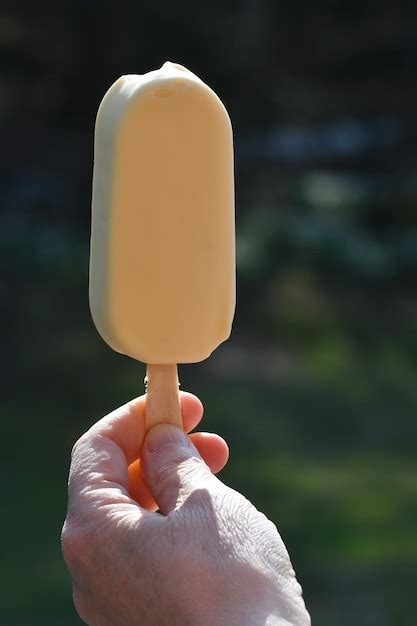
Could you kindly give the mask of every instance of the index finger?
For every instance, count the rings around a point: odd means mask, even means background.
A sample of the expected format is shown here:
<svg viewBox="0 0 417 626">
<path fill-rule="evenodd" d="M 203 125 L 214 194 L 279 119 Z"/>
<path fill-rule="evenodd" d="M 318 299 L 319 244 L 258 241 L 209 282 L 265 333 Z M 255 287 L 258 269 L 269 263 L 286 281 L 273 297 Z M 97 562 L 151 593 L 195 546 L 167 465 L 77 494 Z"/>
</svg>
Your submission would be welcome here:
<svg viewBox="0 0 417 626">
<path fill-rule="evenodd" d="M 104 417 L 91 427 L 79 441 L 88 436 L 99 434 L 112 440 L 123 450 L 128 465 L 138 459 L 145 435 L 145 409 L 146 395 L 142 395 L 121 406 Z M 203 407 L 200 400 L 191 393 L 180 392 L 180 403 L 184 431 L 189 432 L 198 424 L 203 414 Z"/>
<path fill-rule="evenodd" d="M 80 496 L 87 505 L 88 509 L 92 503 L 95 507 L 106 503 L 133 505 L 138 508 L 136 501 L 131 498 L 128 492 L 128 466 L 137 459 L 145 436 L 145 396 L 141 396 L 118 408 L 97 422 L 78 440 L 73 449 L 69 481 L 69 507 L 74 506 L 80 507 Z M 184 429 L 191 430 L 202 417 L 202 404 L 194 395 L 181 392 L 180 397 Z"/>
</svg>

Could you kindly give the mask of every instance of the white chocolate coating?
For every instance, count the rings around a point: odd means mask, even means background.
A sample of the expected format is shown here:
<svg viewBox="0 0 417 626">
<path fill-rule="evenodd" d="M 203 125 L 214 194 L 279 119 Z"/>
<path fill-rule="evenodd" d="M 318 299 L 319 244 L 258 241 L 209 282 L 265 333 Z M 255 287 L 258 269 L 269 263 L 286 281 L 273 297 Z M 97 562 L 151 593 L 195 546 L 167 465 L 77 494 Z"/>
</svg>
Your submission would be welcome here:
<svg viewBox="0 0 417 626">
<path fill-rule="evenodd" d="M 103 339 L 115 350 L 147 363 L 189 363 L 203 360 L 230 335 L 235 305 L 234 189 L 232 129 L 228 115 L 217 95 L 196 76 L 181 66 L 166 62 L 161 69 L 139 76 L 123 76 L 114 83 L 102 100 L 96 120 L 90 268 L 90 308 L 94 322 Z"/>
</svg>

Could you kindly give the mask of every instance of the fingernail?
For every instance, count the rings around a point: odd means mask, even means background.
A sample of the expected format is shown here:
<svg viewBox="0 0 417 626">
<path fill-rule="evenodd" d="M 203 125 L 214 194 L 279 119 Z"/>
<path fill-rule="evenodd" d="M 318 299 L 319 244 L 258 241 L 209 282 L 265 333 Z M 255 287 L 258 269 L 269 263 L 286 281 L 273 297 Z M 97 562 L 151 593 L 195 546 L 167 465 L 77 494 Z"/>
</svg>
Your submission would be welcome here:
<svg viewBox="0 0 417 626">
<path fill-rule="evenodd" d="M 161 449 L 165 446 L 171 444 L 175 444 L 188 447 L 190 445 L 188 438 L 182 430 L 175 426 L 167 424 L 158 424 L 153 426 L 147 434 L 145 444 L 149 452 L 154 453 Z"/>
</svg>

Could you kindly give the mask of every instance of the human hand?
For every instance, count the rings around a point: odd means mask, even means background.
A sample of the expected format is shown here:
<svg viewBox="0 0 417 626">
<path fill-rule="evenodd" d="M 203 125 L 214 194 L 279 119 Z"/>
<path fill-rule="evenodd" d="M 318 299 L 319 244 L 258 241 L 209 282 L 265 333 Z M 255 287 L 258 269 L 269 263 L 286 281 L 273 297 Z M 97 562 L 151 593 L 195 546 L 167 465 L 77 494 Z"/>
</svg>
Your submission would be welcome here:
<svg viewBox="0 0 417 626">
<path fill-rule="evenodd" d="M 74 446 L 70 471 L 68 511 L 62 534 L 63 552 L 72 577 L 74 601 L 81 618 L 92 626 L 309 626 L 310 622 L 288 554 L 275 526 L 242 495 L 226 486 L 211 473 L 219 471 L 228 460 L 227 444 L 215 434 L 194 433 L 188 437 L 175 426 L 157 425 L 145 437 L 144 414 L 145 400 L 143 396 L 121 407 L 95 424 Z M 184 430 L 188 432 L 196 427 L 202 416 L 202 405 L 194 395 L 181 393 L 181 404 Z M 137 461 L 140 452 L 140 467 Z"/>
</svg>

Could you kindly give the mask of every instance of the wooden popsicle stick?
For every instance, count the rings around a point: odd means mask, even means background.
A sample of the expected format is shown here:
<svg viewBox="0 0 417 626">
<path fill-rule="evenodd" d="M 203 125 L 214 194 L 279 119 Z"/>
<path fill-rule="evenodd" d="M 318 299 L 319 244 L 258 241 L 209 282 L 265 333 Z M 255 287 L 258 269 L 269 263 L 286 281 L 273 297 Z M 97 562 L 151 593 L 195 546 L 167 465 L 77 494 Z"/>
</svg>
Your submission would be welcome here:
<svg viewBox="0 0 417 626">
<path fill-rule="evenodd" d="M 182 428 L 182 420 L 179 395 L 179 384 L 177 364 L 148 364 L 146 375 L 146 392 L 145 423 L 146 431 L 156 424 L 161 423 L 168 423 Z"/>
</svg>

